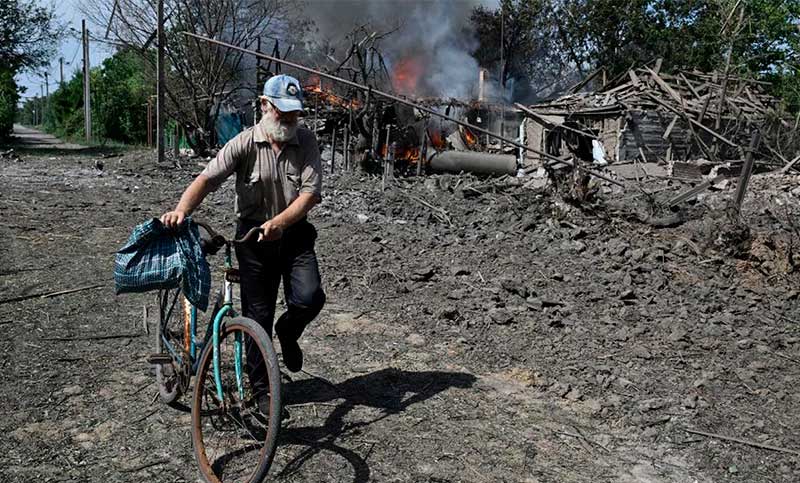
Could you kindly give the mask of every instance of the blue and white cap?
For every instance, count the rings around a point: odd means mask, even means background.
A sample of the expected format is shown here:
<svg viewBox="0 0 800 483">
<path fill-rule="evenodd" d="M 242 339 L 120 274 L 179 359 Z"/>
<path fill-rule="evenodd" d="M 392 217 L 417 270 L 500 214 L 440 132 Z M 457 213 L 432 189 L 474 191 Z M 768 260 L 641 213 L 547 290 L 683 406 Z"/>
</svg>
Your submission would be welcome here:
<svg viewBox="0 0 800 483">
<path fill-rule="evenodd" d="M 279 111 L 284 112 L 299 111 L 303 110 L 302 95 L 302 90 L 299 82 L 296 78 L 286 75 L 278 75 L 270 78 L 266 81 L 263 90 L 263 96 L 267 98 Z"/>
</svg>

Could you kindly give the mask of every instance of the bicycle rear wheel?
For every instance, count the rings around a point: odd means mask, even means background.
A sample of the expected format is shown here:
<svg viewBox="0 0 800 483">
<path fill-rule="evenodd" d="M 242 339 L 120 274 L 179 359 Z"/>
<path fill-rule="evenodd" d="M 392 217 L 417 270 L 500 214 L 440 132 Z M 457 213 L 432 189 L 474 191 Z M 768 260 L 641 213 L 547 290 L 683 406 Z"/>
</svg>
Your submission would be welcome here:
<svg viewBox="0 0 800 483">
<path fill-rule="evenodd" d="M 186 335 L 184 328 L 184 318 L 188 316 L 186 312 L 185 299 L 180 289 L 159 290 L 157 294 L 157 301 L 159 313 L 159 321 L 155 333 L 155 352 L 163 357 L 171 356 L 169 362 L 165 361 L 155 364 L 156 381 L 161 401 L 169 405 L 174 405 L 188 385 L 189 369 L 191 361 L 185 360 L 178 361 L 177 358 L 185 358 Z M 168 350 L 165 339 L 170 343 L 172 350 Z"/>
<path fill-rule="evenodd" d="M 280 375 L 277 358 L 270 340 L 263 328 L 254 321 L 243 317 L 225 320 L 220 329 L 219 363 L 223 397 L 219 398 L 213 363 L 213 347 L 211 343 L 203 350 L 193 392 L 192 409 L 192 436 L 194 453 L 203 477 L 207 483 L 239 482 L 254 483 L 263 480 L 271 465 L 275 452 L 280 424 L 281 406 Z M 250 363 L 254 363 L 257 357 L 265 364 L 267 380 L 261 382 L 261 393 L 256 393 L 245 368 L 247 358 L 245 352 L 246 344 L 250 347 Z M 258 397 L 265 397 L 268 401 L 264 413 L 258 410 Z M 236 363 L 238 351 L 241 370 L 237 376 Z"/>
</svg>

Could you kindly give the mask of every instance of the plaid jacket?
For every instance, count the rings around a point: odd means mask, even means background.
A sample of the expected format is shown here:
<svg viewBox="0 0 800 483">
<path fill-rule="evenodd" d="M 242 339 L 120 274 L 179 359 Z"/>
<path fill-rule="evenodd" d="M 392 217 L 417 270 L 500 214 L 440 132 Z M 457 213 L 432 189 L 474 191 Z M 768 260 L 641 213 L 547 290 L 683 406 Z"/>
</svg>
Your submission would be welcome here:
<svg viewBox="0 0 800 483">
<path fill-rule="evenodd" d="M 210 288 L 211 276 L 209 267 L 201 250 L 199 230 L 189 217 L 177 230 L 166 229 L 158 219 L 153 218 L 135 227 L 126 244 L 116 253 L 114 274 L 116 293 L 141 292 L 153 290 L 181 287 L 186 298 L 201 311 L 206 311 Z"/>
</svg>

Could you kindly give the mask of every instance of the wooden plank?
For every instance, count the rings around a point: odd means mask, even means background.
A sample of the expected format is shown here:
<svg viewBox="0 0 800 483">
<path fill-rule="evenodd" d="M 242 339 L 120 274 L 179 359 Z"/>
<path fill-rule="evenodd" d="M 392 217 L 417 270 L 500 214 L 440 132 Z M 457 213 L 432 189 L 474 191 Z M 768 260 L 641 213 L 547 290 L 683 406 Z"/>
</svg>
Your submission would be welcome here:
<svg viewBox="0 0 800 483">
<path fill-rule="evenodd" d="M 662 139 L 667 140 L 669 137 L 679 117 L 678 115 L 675 115 L 662 136 Z"/>
<path fill-rule="evenodd" d="M 520 103 L 515 103 L 514 105 L 525 113 L 532 117 L 541 124 L 548 126 L 559 127 L 577 134 L 585 136 L 591 139 L 597 139 L 597 137 L 593 134 L 585 131 L 579 130 L 563 124 L 559 124 L 552 122 L 541 116 L 532 110 Z"/>
<path fill-rule="evenodd" d="M 667 202 L 669 207 L 673 207 L 696 196 L 697 195 L 717 183 L 725 179 L 726 175 L 719 175 L 713 179 L 705 182 L 697 186 L 677 195 Z"/>
<path fill-rule="evenodd" d="M 680 73 L 680 77 L 687 86 L 694 96 L 698 99 L 701 97 L 692 84 L 684 75 L 683 73 Z"/>
<path fill-rule="evenodd" d="M 715 138 L 733 147 L 739 147 L 739 145 L 729 140 L 720 134 L 695 120 L 690 118 L 673 107 L 668 105 L 651 94 L 646 94 L 657 103 L 663 107 L 664 107 L 672 112 L 684 116 L 692 124 L 707 132 L 709 134 Z"/>
<path fill-rule="evenodd" d="M 640 80 L 633 69 L 632 69 L 630 70 L 629 71 L 629 75 L 633 84 L 636 88 L 640 86 Z"/>
<path fill-rule="evenodd" d="M 659 76 L 657 72 L 646 67 L 644 68 L 651 74 L 651 78 L 655 81 L 657 85 L 674 99 L 677 103 L 682 103 L 682 98 Z"/>
</svg>

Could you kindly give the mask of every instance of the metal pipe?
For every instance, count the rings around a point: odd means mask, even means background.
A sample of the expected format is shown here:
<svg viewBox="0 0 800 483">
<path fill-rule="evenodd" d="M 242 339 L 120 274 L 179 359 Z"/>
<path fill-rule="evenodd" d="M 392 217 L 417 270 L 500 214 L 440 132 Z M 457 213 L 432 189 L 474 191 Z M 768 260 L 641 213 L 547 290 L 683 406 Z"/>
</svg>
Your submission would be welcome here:
<svg viewBox="0 0 800 483">
<path fill-rule="evenodd" d="M 462 171 L 480 174 L 496 174 L 500 175 L 505 174 L 512 175 L 516 174 L 517 166 L 516 156 L 503 154 L 492 154 L 468 151 L 444 151 L 436 154 L 431 158 L 430 163 L 431 169 L 437 171 L 452 172 L 457 173 Z"/>
<path fill-rule="evenodd" d="M 291 67 L 342 83 L 349 86 L 379 95 L 390 100 L 410 106 L 434 116 L 441 118 L 512 145 L 526 150 L 565 165 L 582 170 L 616 185 L 625 188 L 624 184 L 595 171 L 588 169 L 569 160 L 565 160 L 522 144 L 482 128 L 441 113 L 437 111 L 400 97 L 339 77 L 289 61 L 281 59 L 240 47 L 235 45 L 188 32 L 181 32 L 185 35 L 238 51 L 261 57 Z"/>
</svg>

